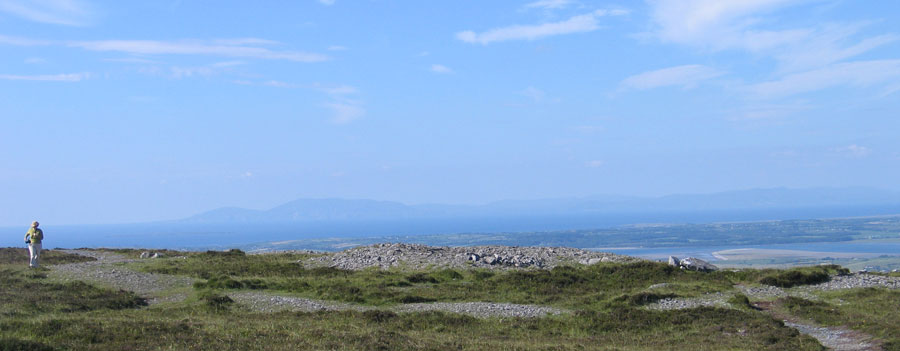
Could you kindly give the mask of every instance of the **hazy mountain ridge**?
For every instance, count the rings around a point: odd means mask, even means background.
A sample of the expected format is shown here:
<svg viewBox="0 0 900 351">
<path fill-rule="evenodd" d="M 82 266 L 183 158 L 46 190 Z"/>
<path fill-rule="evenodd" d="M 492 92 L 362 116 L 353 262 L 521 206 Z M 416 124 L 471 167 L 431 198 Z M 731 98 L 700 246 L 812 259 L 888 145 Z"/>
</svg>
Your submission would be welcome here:
<svg viewBox="0 0 900 351">
<path fill-rule="evenodd" d="M 817 188 L 801 189 L 771 188 L 704 194 L 681 194 L 652 198 L 606 195 L 588 197 L 527 200 L 505 200 L 482 205 L 445 205 L 441 204 L 407 205 L 399 202 L 358 199 L 298 199 L 267 210 L 255 210 L 232 207 L 219 208 L 184 219 L 189 222 L 227 223 L 232 222 L 290 222 L 336 220 L 384 220 L 536 215 L 640 213 L 797 208 L 821 208 L 841 206 L 846 207 L 900 204 L 900 193 L 870 188 Z"/>
</svg>

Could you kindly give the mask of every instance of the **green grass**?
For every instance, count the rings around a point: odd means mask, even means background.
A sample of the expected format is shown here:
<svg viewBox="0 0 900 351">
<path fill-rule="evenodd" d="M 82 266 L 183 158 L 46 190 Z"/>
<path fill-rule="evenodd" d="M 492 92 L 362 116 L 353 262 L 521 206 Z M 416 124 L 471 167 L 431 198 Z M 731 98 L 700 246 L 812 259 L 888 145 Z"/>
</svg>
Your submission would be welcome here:
<svg viewBox="0 0 900 351">
<path fill-rule="evenodd" d="M 672 287 L 659 293 L 668 296 L 694 296 L 702 293 L 729 290 L 734 282 L 724 274 L 710 274 L 678 270 L 661 263 L 641 262 L 626 264 L 601 264 L 590 266 L 562 266 L 549 270 L 495 272 L 487 270 L 441 269 L 417 271 L 399 269 L 350 271 L 333 268 L 305 268 L 295 262 L 306 255 L 244 255 L 240 253 L 206 252 L 178 260 L 144 261 L 139 268 L 148 272 L 181 275 L 204 279 L 195 284 L 196 289 L 262 289 L 294 293 L 305 297 L 371 305 L 388 305 L 400 303 L 440 301 L 484 301 L 537 304 L 584 308 L 592 306 L 600 308 L 625 302 L 631 303 L 649 296 L 641 291 L 650 285 L 665 282 L 674 283 Z"/>
<path fill-rule="evenodd" d="M 40 265 L 50 265 L 94 261 L 94 258 L 73 254 L 69 254 L 56 250 L 42 250 L 40 260 Z M 15 264 L 28 265 L 29 261 L 29 253 L 27 248 L 0 248 L 0 264 Z"/>
<path fill-rule="evenodd" d="M 133 308 L 147 304 L 143 299 L 129 292 L 101 289 L 80 281 L 64 283 L 48 282 L 45 274 L 38 270 L 0 265 L 0 315 L 4 317 L 26 316 L 43 313 L 87 311 L 102 309 L 114 309 Z"/>
<path fill-rule="evenodd" d="M 306 268 L 295 262 L 310 255 L 292 254 L 247 255 L 240 251 L 195 253 L 167 252 L 169 258 L 141 260 L 128 266 L 143 271 L 189 276 L 200 279 L 186 301 L 144 307 L 141 299 L 130 293 L 100 288 L 84 283 L 53 282 L 44 269 L 32 270 L 20 264 L 0 264 L 0 350 L 233 350 L 646 350 L 675 349 L 717 350 L 822 350 L 818 342 L 754 309 L 699 308 L 674 311 L 653 311 L 640 307 L 666 297 L 698 296 L 708 292 L 732 292 L 734 283 L 752 284 L 777 270 L 725 271 L 706 273 L 684 271 L 653 262 L 564 266 L 550 270 L 506 271 L 443 269 L 413 270 L 409 269 L 349 271 L 331 268 Z M 574 312 L 540 318 L 478 318 L 442 312 L 395 313 L 386 310 L 301 313 L 255 313 L 234 302 L 226 294 L 237 289 L 257 289 L 277 291 L 321 299 L 381 306 L 407 302 L 448 301 L 487 301 L 550 305 L 568 309 Z M 140 250 L 118 251 L 128 255 L 139 255 Z M 666 287 L 647 289 L 657 283 L 667 283 Z"/>
<path fill-rule="evenodd" d="M 785 298 L 778 300 L 779 306 L 794 315 L 811 320 L 824 325 L 837 326 L 846 326 L 877 337 L 885 341 L 884 350 L 900 350 L 900 330 L 897 326 L 900 321 L 900 291 L 874 288 L 822 292 L 823 301 L 811 301 L 793 297 Z"/>
<path fill-rule="evenodd" d="M 803 285 L 812 285 L 826 282 L 830 280 L 830 276 L 836 274 L 849 274 L 849 270 L 836 265 L 820 265 L 822 266 L 803 267 L 793 268 L 768 274 L 761 278 L 759 282 L 763 284 L 785 288 Z"/>
<path fill-rule="evenodd" d="M 449 350 L 579 350 L 588 349 L 627 350 L 690 349 L 707 350 L 820 350 L 816 342 L 764 316 L 731 310 L 704 308 L 684 311 L 654 312 L 632 309 L 619 309 L 607 312 L 583 313 L 571 316 L 536 319 L 481 319 L 439 312 L 397 313 L 381 311 L 255 314 L 237 311 L 212 311 L 203 308 L 188 306 L 181 309 L 159 310 L 130 310 L 54 315 L 20 321 L 0 320 L 0 334 L 4 339 L 76 350 L 102 350 L 119 349 L 142 350 L 167 349 L 216 350 Z"/>
</svg>

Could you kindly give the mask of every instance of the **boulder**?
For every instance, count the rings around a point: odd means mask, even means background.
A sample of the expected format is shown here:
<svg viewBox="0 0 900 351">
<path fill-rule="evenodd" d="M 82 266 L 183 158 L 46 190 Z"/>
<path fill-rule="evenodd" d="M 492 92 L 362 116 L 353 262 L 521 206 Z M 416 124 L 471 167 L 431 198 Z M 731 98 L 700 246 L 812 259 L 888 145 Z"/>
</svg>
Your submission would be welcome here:
<svg viewBox="0 0 900 351">
<path fill-rule="evenodd" d="M 668 265 L 676 267 L 680 267 L 680 263 L 678 258 L 674 256 L 669 256 L 668 261 Z"/>
<path fill-rule="evenodd" d="M 145 251 L 141 253 L 140 256 L 141 259 L 145 259 L 150 258 L 150 252 Z"/>
<path fill-rule="evenodd" d="M 696 271 L 706 272 L 718 270 L 718 267 L 715 266 L 704 260 L 698 258 L 692 257 L 688 257 L 680 260 L 679 263 L 680 267 L 684 269 Z"/>
<path fill-rule="evenodd" d="M 602 262 L 606 262 L 602 260 L 604 259 L 602 258 L 591 258 L 586 261 L 587 266 L 588 265 L 593 265 Z"/>
<path fill-rule="evenodd" d="M 484 257 L 483 261 L 487 264 L 492 265 L 501 263 L 500 262 L 500 260 L 498 256 L 496 255 L 492 255 L 494 256 L 488 256 Z"/>
<path fill-rule="evenodd" d="M 681 268 L 682 269 L 705 272 L 714 271 L 719 269 L 715 266 L 704 260 L 694 257 L 689 257 L 681 259 L 674 256 L 669 256 L 668 265 Z"/>
</svg>

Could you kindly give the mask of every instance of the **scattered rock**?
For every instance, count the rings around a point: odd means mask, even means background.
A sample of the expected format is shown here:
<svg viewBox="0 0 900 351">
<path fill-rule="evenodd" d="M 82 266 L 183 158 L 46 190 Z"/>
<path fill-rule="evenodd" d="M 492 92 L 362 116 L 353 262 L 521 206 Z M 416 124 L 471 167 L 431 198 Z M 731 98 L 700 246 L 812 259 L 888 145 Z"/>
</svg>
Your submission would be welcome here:
<svg viewBox="0 0 900 351">
<path fill-rule="evenodd" d="M 335 253 L 307 259 L 299 262 L 315 266 L 328 266 L 345 269 L 357 270 L 372 267 L 386 268 L 402 266 L 417 269 L 433 267 L 456 268 L 518 269 L 549 269 L 561 264 L 571 263 L 594 264 L 601 262 L 633 262 L 641 259 L 627 256 L 571 248 L 553 247 L 520 247 L 498 246 L 454 247 L 436 247 L 418 244 L 387 243 L 359 247 Z"/>
<path fill-rule="evenodd" d="M 499 317 L 522 317 L 529 318 L 542 317 L 548 315 L 557 315 L 566 312 L 556 308 L 533 305 L 527 305 L 504 303 L 476 302 L 464 302 L 462 303 L 417 303 L 400 305 L 394 308 L 395 311 L 400 312 L 435 311 L 442 311 L 469 315 L 480 318 Z"/>
<path fill-rule="evenodd" d="M 683 259 L 679 259 L 674 256 L 669 256 L 668 264 L 671 266 L 680 267 L 681 269 L 685 269 L 695 271 L 707 272 L 719 270 L 717 267 L 704 260 L 694 257 L 688 257 Z"/>
<path fill-rule="evenodd" d="M 141 259 L 156 258 L 160 258 L 164 257 L 162 253 L 143 251 L 140 256 Z"/>
<path fill-rule="evenodd" d="M 121 264 L 136 261 L 117 254 L 103 251 L 83 250 L 63 250 L 63 252 L 96 258 L 96 261 L 51 266 L 52 274 L 62 280 L 85 280 L 100 283 L 118 289 L 131 291 L 148 298 L 148 303 L 152 305 L 159 302 L 176 301 L 182 300 L 187 296 L 179 294 L 168 296 L 159 296 L 165 291 L 171 289 L 191 286 L 194 280 L 190 278 L 159 274 L 137 272 L 123 266 Z M 147 258 L 152 257 L 148 251 Z"/>
</svg>

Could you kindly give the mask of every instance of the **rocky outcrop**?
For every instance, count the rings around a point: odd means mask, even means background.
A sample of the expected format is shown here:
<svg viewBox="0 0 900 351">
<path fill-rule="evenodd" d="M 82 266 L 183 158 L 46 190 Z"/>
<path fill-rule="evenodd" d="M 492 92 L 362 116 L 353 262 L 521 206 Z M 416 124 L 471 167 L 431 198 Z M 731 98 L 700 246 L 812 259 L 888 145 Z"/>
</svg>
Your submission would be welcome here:
<svg viewBox="0 0 900 351">
<path fill-rule="evenodd" d="M 689 257 L 682 259 L 680 259 L 674 256 L 669 256 L 668 263 L 671 266 L 679 267 L 679 268 L 688 270 L 706 272 L 715 271 L 719 268 L 715 266 L 704 260 L 697 258 L 693 257 Z"/>
<path fill-rule="evenodd" d="M 154 258 L 159 258 L 164 257 L 161 253 L 144 251 L 144 252 L 141 253 L 140 257 L 141 259 Z"/>
<path fill-rule="evenodd" d="M 602 262 L 632 262 L 640 259 L 627 256 L 562 247 L 521 247 L 499 246 L 451 247 L 437 247 L 418 244 L 387 243 L 359 247 L 332 254 L 311 258 L 300 262 L 314 266 L 328 266 L 356 270 L 371 267 L 387 268 L 392 267 L 426 268 L 433 267 L 503 269 L 549 269 L 564 263 L 596 264 Z"/>
</svg>

